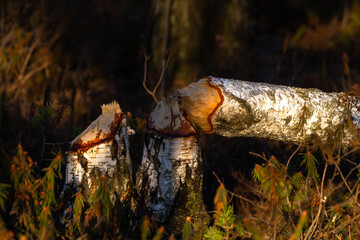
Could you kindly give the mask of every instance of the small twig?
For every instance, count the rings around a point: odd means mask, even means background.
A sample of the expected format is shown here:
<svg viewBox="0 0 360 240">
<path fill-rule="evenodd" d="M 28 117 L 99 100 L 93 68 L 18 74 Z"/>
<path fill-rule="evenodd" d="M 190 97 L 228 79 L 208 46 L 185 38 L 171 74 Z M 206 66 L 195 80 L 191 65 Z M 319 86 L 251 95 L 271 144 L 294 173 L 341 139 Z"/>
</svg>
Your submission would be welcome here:
<svg viewBox="0 0 360 240">
<path fill-rule="evenodd" d="M 4 38 L 3 36 L 1 43 L 1 47 L 2 49 L 5 48 L 6 45 L 8 44 L 15 34 L 15 29 L 14 25 L 5 36 Z"/>
<path fill-rule="evenodd" d="M 155 93 L 160 85 L 160 84 L 162 81 L 164 77 L 166 70 L 167 69 L 170 58 L 171 55 L 169 55 L 166 60 L 164 65 L 162 67 L 162 71 L 159 79 L 153 91 Z"/>
<path fill-rule="evenodd" d="M 162 67 L 162 71 L 159 78 L 157 83 L 152 91 L 150 91 L 146 84 L 147 78 L 147 66 L 148 62 L 151 57 L 151 55 L 147 55 L 146 51 L 144 49 L 144 59 L 145 57 L 144 66 L 144 70 L 143 83 L 142 83 L 144 88 L 147 92 L 147 93 L 151 95 L 156 103 L 158 103 L 159 102 L 156 96 L 156 92 L 162 81 L 164 77 L 170 58 L 170 54 L 167 58 L 165 62 Z"/>
<path fill-rule="evenodd" d="M 353 165 L 357 166 L 358 164 L 353 161 L 350 160 L 346 158 L 344 158 L 342 159 Z"/>
<path fill-rule="evenodd" d="M 249 154 L 256 156 L 262 159 L 267 162 L 269 162 L 269 161 L 266 157 L 264 153 L 262 154 L 264 155 L 257 154 L 259 153 L 249 152 Z"/>
<path fill-rule="evenodd" d="M 335 235 L 337 230 L 342 230 L 344 226 L 345 228 L 347 224 L 348 225 L 353 222 L 355 222 L 356 219 L 360 218 L 360 214 L 355 217 L 347 221 L 345 221 L 338 226 L 333 230 L 332 231 L 333 233 L 334 231 Z"/>
<path fill-rule="evenodd" d="M 144 66 L 144 70 L 143 85 L 144 89 L 152 96 L 157 103 L 158 103 L 158 101 L 151 91 L 147 88 L 146 84 L 147 74 L 147 65 L 148 61 L 151 57 L 149 54 L 148 56 L 144 50 L 144 59 L 145 57 Z"/>
<path fill-rule="evenodd" d="M 40 67 L 34 69 L 26 74 L 26 75 L 22 77 L 22 82 L 25 82 L 35 74 L 49 66 L 52 63 L 49 61 L 44 62 L 41 66 L 38 66 Z"/>
<path fill-rule="evenodd" d="M 258 207 L 255 203 L 252 203 L 254 202 L 242 196 L 232 192 L 228 190 L 226 191 L 233 196 L 243 200 L 250 203 L 251 204 Z"/>
<path fill-rule="evenodd" d="M 295 155 L 300 149 L 302 145 L 299 145 L 297 148 L 292 154 L 289 158 L 286 165 L 286 169 L 284 178 L 285 182 L 285 190 L 286 202 L 289 207 L 291 206 L 291 201 L 290 203 L 288 192 L 288 188 L 286 182 L 288 175 L 288 167 L 290 163 L 290 162 Z M 293 227 L 296 228 L 296 227 L 291 217 L 289 218 Z"/>
<path fill-rule="evenodd" d="M 344 183 L 350 192 L 351 192 L 351 189 L 348 184 L 339 167 L 337 162 L 335 161 L 334 160 L 334 164 L 338 170 L 339 173 Z"/>
<path fill-rule="evenodd" d="M 347 198 L 348 200 L 356 188 L 358 188 L 360 181 L 360 179 L 358 179 L 353 188 L 350 192 L 349 196 Z M 356 204 L 360 207 L 359 203 Z"/>
<path fill-rule="evenodd" d="M 274 227 L 274 225 L 269 222 L 268 222 L 265 220 L 260 218 L 254 217 L 252 217 L 248 216 L 250 217 L 244 217 L 244 218 L 257 221 L 260 221 L 270 226 L 270 227 Z M 289 233 L 283 232 L 284 228 L 287 226 L 287 222 L 283 227 L 283 228 L 279 230 L 279 234 L 282 234 L 289 237 L 292 235 L 287 234 Z M 271 235 L 270 238 L 272 237 Z"/>
<path fill-rule="evenodd" d="M 285 223 L 285 225 L 280 229 L 278 234 L 283 234 L 283 231 L 288 224 L 289 223 Z M 274 233 L 269 237 L 269 240 L 274 236 L 275 233 L 275 235 L 274 239 L 276 239 L 277 232 Z M 276 226 L 274 226 L 276 230 L 277 231 Z M 284 234 L 288 236 L 290 235 L 286 234 Z"/>
<path fill-rule="evenodd" d="M 288 224 L 289 223 L 285 223 L 285 224 L 282 228 L 281 230 L 280 228 L 279 234 L 282 234 L 284 230 Z"/>
<path fill-rule="evenodd" d="M 214 171 L 212 172 L 213 174 L 216 178 L 217 179 L 218 183 L 223 185 L 222 181 L 221 181 L 215 172 Z"/>
<path fill-rule="evenodd" d="M 260 198 L 264 198 L 268 200 L 270 199 L 270 197 L 266 195 L 267 194 L 261 192 L 256 188 L 247 183 L 243 182 L 238 181 L 240 182 L 239 183 L 244 185 L 247 189 L 252 190 L 252 193 L 259 197 Z"/>
<path fill-rule="evenodd" d="M 252 203 L 254 202 L 242 196 L 230 191 L 231 190 L 229 190 L 225 188 L 227 192 L 231 195 L 233 196 L 231 197 L 236 197 L 241 199 L 247 202 L 248 202 L 253 205 L 256 206 L 256 204 Z M 219 183 L 219 184 L 223 184 L 224 185 L 214 171 L 213 173 L 212 171 L 213 174 L 216 178 Z"/>
<path fill-rule="evenodd" d="M 355 199 L 356 203 L 358 206 L 359 207 L 360 207 L 360 203 L 359 205 L 357 198 L 358 200 L 358 196 L 360 191 L 359 192 L 360 188 L 360 185 L 357 185 L 357 189 L 355 195 Z"/>
<path fill-rule="evenodd" d="M 35 39 L 29 50 L 22 67 L 20 72 L 19 75 L 18 79 L 21 81 L 23 79 L 25 71 L 27 67 L 31 57 L 35 49 L 38 45 L 39 44 L 39 40 L 37 34 L 35 34 Z"/>
<path fill-rule="evenodd" d="M 342 182 L 331 190 L 331 191 L 327 193 L 327 196 L 329 196 L 338 189 L 342 187 L 343 185 L 348 179 L 354 171 L 359 169 L 360 167 L 360 166 L 355 165 L 357 166 L 354 167 L 350 170 L 345 178 L 344 180 L 343 178 L 343 182 Z M 350 195 L 349 193 L 347 199 L 349 199 L 355 189 L 357 185 L 358 184 L 360 183 L 360 179 L 359 178 L 357 182 L 354 186 L 353 189 L 350 189 Z M 334 182 L 333 181 L 336 175 L 334 172 L 332 179 L 331 178 L 330 182 Z M 333 172 L 341 170 L 339 168 L 335 168 Z"/>
<path fill-rule="evenodd" d="M 339 158 L 344 159 L 344 157 L 350 155 L 350 154 L 358 151 L 359 149 L 359 147 L 356 147 L 351 150 L 343 154 L 343 155 Z M 350 162 L 352 161 L 348 160 L 346 161 L 350 161 Z"/>
<path fill-rule="evenodd" d="M 300 149 L 302 146 L 303 145 L 299 145 L 298 147 L 292 154 L 289 158 L 286 165 L 286 170 L 287 170 L 290 163 L 290 162 L 295 155 Z M 286 173 L 287 175 L 287 172 Z"/>
<path fill-rule="evenodd" d="M 274 227 L 274 225 L 264 219 L 259 218 L 255 217 L 247 216 L 249 217 L 245 217 L 243 218 L 254 220 L 263 222 L 271 227 Z"/>
<path fill-rule="evenodd" d="M 309 228 L 309 229 L 304 239 L 306 240 L 311 238 L 311 237 L 315 231 L 317 226 L 318 220 L 320 216 L 321 211 L 326 201 L 326 197 L 325 199 L 323 199 L 324 191 L 324 185 L 325 177 L 328 165 L 328 163 L 326 162 L 322 178 L 320 194 L 320 201 L 318 211 L 316 216 L 314 220 Z"/>
</svg>

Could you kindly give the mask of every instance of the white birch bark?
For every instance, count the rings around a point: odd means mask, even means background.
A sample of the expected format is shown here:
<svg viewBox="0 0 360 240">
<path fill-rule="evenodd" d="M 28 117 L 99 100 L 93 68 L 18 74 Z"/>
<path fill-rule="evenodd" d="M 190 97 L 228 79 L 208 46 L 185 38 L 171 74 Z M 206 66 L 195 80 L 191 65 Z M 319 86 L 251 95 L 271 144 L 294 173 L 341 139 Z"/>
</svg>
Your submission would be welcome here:
<svg viewBox="0 0 360 240">
<path fill-rule="evenodd" d="M 88 128 L 72 141 L 70 149 L 68 153 L 66 169 L 66 178 L 65 183 L 68 185 L 73 185 L 84 192 L 85 196 L 91 191 L 92 181 L 97 179 L 102 175 L 107 175 L 109 178 L 109 184 L 114 192 L 116 192 L 122 199 L 128 186 L 132 181 L 132 171 L 129 148 L 129 133 L 133 133 L 131 129 L 127 128 L 126 123 L 126 119 L 124 114 L 117 103 L 113 103 L 102 106 L 102 113 Z"/>
<path fill-rule="evenodd" d="M 344 145 L 348 147 L 354 135 L 345 123 L 351 119 L 356 130 L 360 128 L 360 102 L 356 96 L 348 96 L 344 93 L 326 93 L 316 89 L 307 89 L 208 77 L 175 92 L 168 98 L 161 101 L 150 115 L 147 124 L 147 133 L 141 165 L 137 173 L 137 181 L 136 186 L 139 193 L 145 200 L 146 205 L 159 222 L 164 222 L 170 219 L 171 224 L 181 230 L 185 217 L 192 214 L 192 219 L 208 219 L 206 214 L 200 214 L 204 209 L 202 194 L 202 161 L 197 136 L 199 131 L 218 134 L 228 137 L 240 136 L 266 138 L 303 144 L 313 143 L 315 133 L 321 142 L 325 142 L 329 133 L 342 128 Z M 128 137 L 129 130 L 126 126 L 126 120 L 118 104 L 104 105 L 102 115 L 74 140 L 68 156 L 66 182 L 90 190 L 92 175 L 108 174 L 116 191 L 122 196 L 127 185 L 131 180 L 131 167 Z"/>
<path fill-rule="evenodd" d="M 353 133 L 346 126 L 347 119 L 351 119 L 356 129 L 360 129 L 360 101 L 355 97 L 348 97 L 343 93 L 326 93 L 316 89 L 307 89 L 210 77 L 207 77 L 182 89 L 176 91 L 167 99 L 163 99 L 149 116 L 148 123 L 148 138 L 144 145 L 143 160 L 137 175 L 137 191 L 145 191 L 146 203 L 157 219 L 161 222 L 165 221 L 173 211 L 181 183 L 186 182 L 186 166 L 197 169 L 201 162 L 200 152 L 196 137 L 198 132 L 214 133 L 229 137 L 236 137 L 240 136 L 264 138 L 293 142 L 297 144 L 309 144 L 313 142 L 315 133 L 321 142 L 325 142 L 329 132 L 335 132 L 339 127 L 343 129 L 343 142 L 345 146 L 349 145 L 353 137 Z M 198 181 L 202 182 L 202 175 Z"/>
<path fill-rule="evenodd" d="M 188 121 L 183 113 L 179 108 L 177 96 L 174 95 L 167 99 L 162 100 L 150 115 L 148 122 L 147 136 L 144 145 L 143 156 L 141 165 L 136 175 L 137 182 L 136 184 L 138 192 L 144 200 L 152 215 L 161 223 L 167 222 L 171 224 L 174 232 L 181 233 L 182 226 L 187 216 L 191 215 L 194 221 L 202 221 L 204 226 L 209 219 L 207 215 L 199 212 L 204 212 L 204 206 L 202 196 L 202 161 L 198 141 L 195 130 Z M 171 211 L 176 213 L 171 216 Z M 174 205 L 178 206 L 174 211 Z"/>
<path fill-rule="evenodd" d="M 147 177 L 148 184 L 146 186 L 147 190 L 144 196 L 150 204 L 152 212 L 158 221 L 162 222 L 166 221 L 172 208 L 175 197 L 180 187 L 180 185 L 185 183 L 186 177 L 186 168 L 188 167 L 192 170 L 189 177 L 195 178 L 194 170 L 198 168 L 198 161 L 200 158 L 200 153 L 196 137 L 193 136 L 184 138 L 173 138 L 168 139 L 151 135 L 146 142 L 144 147 L 143 158 L 141 169 L 142 176 L 138 174 L 137 179 L 139 187 L 144 183 L 143 180 Z"/>
<path fill-rule="evenodd" d="M 314 133 L 323 143 L 327 138 L 329 132 L 335 132 L 339 127 L 344 127 L 343 142 L 345 146 L 350 144 L 354 134 L 346 126 L 347 119 L 351 119 L 356 129 L 360 129 L 360 101 L 355 97 L 350 96 L 343 101 L 345 93 L 326 93 L 316 89 L 307 89 L 235 80 L 208 77 L 177 91 L 181 102 L 181 108 L 187 115 L 192 124 L 204 131 L 210 133 L 216 133 L 228 137 L 234 137 L 239 136 L 265 138 L 283 141 L 293 142 L 297 144 L 311 144 L 314 140 Z M 213 113 L 208 115 L 201 113 L 204 106 L 195 103 L 208 98 L 207 90 L 209 86 L 217 90 L 220 100 Z"/>
</svg>

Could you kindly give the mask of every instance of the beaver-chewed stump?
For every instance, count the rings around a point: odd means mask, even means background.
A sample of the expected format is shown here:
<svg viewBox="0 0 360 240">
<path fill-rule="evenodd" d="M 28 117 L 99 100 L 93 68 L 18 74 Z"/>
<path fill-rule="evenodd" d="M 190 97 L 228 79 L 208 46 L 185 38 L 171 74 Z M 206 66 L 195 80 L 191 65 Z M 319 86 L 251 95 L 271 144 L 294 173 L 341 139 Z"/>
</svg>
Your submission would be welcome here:
<svg viewBox="0 0 360 240">
<path fill-rule="evenodd" d="M 188 216 L 194 225 L 193 239 L 200 239 L 210 219 L 205 210 L 202 194 L 202 160 L 198 137 L 200 132 L 217 134 L 227 137 L 250 137 L 265 138 L 296 143 L 302 145 L 314 143 L 322 144 L 333 137 L 345 147 L 351 146 L 357 138 L 360 125 L 360 97 L 350 93 L 326 93 L 316 89 L 307 89 L 210 77 L 207 77 L 174 92 L 171 96 L 160 101 L 148 117 L 142 162 L 136 174 L 136 189 L 142 201 L 157 221 L 171 227 L 170 232 L 180 233 Z M 132 169 L 130 160 L 128 135 L 131 130 L 126 127 L 126 119 L 117 102 L 102 106 L 103 113 L 81 134 L 73 141 L 68 156 L 66 183 L 74 185 L 89 193 L 92 182 L 101 175 L 108 175 L 111 185 L 118 195 L 123 196 L 126 188 L 131 182 Z"/>
<path fill-rule="evenodd" d="M 113 192 L 117 194 L 122 199 L 126 193 L 127 189 L 132 182 L 132 166 L 130 158 L 129 134 L 132 130 L 128 129 L 126 125 L 126 119 L 125 115 L 121 110 L 119 105 L 115 102 L 102 106 L 102 114 L 93 122 L 78 136 L 72 141 L 70 149 L 68 153 L 66 169 L 66 184 L 74 186 L 83 193 L 86 198 L 91 191 L 94 181 L 100 181 L 100 177 L 104 175 L 108 177 L 108 184 L 111 188 Z"/>
</svg>

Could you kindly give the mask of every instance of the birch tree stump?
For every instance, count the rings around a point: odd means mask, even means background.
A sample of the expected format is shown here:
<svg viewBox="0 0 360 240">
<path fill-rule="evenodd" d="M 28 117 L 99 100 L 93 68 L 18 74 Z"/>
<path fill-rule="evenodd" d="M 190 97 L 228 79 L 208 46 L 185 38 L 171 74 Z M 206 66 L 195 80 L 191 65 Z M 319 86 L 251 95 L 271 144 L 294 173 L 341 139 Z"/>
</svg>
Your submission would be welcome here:
<svg viewBox="0 0 360 240">
<path fill-rule="evenodd" d="M 137 183 L 136 188 L 157 221 L 164 223 L 170 223 L 172 231 L 176 234 L 182 233 L 181 232 L 187 216 L 190 216 L 194 225 L 196 239 L 200 239 L 205 228 L 208 225 L 210 218 L 205 212 L 202 194 L 202 163 L 201 154 L 195 129 L 191 125 L 185 117 L 184 113 L 179 108 L 178 96 L 174 95 L 167 99 L 164 98 L 150 115 L 147 125 L 147 136 L 144 144 L 143 157 L 141 165 L 136 175 Z"/>
<path fill-rule="evenodd" d="M 102 174 L 109 176 L 109 185 L 114 192 L 122 199 L 127 189 L 132 182 L 132 165 L 130 160 L 129 143 L 129 133 L 131 134 L 132 130 L 126 127 L 126 116 L 121 110 L 119 105 L 115 102 L 102 106 L 102 114 L 94 121 L 78 136 L 72 141 L 70 149 L 68 153 L 66 168 L 66 177 L 65 184 L 74 186 L 82 191 L 85 197 L 89 195 L 93 181 L 98 181 Z"/>
<path fill-rule="evenodd" d="M 176 91 L 167 99 L 163 99 L 149 116 L 147 127 L 148 136 L 144 146 L 143 159 L 137 175 L 137 189 L 145 195 L 146 203 L 158 221 L 164 222 L 168 219 L 180 219 L 175 215 L 181 212 L 189 215 L 195 212 L 200 216 L 203 208 L 203 204 L 201 195 L 202 181 L 201 156 L 197 138 L 198 132 L 214 133 L 227 137 L 236 137 L 240 136 L 264 138 L 292 142 L 298 144 L 311 144 L 316 136 L 322 143 L 327 140 L 329 132 L 333 132 L 342 129 L 342 141 L 345 146 L 349 146 L 354 136 L 353 132 L 345 123 L 351 120 L 355 129 L 360 129 L 360 103 L 358 98 L 344 93 L 326 93 L 316 89 L 306 89 L 268 84 L 208 77 L 181 89 Z M 176 226 L 183 225 L 178 221 Z"/>
</svg>

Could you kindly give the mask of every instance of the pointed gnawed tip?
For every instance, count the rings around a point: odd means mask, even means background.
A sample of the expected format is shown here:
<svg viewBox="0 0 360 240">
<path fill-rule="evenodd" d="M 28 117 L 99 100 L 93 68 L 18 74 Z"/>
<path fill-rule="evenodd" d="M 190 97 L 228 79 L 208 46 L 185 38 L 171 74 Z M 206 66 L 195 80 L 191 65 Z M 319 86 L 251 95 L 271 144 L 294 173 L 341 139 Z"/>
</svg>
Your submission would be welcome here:
<svg viewBox="0 0 360 240">
<path fill-rule="evenodd" d="M 111 141 L 118 132 L 122 124 L 122 121 L 125 115 L 121 110 L 119 104 L 114 101 L 111 103 L 102 105 L 102 114 L 94 121 L 79 135 L 73 140 L 71 146 L 70 151 L 75 152 L 79 150 L 85 151 L 93 147 L 105 142 Z"/>
<path fill-rule="evenodd" d="M 103 114 L 108 112 L 117 113 L 122 113 L 122 112 L 119 105 L 116 101 L 112 101 L 114 102 L 108 104 L 104 104 L 101 106 L 102 110 L 102 112 Z"/>
</svg>

